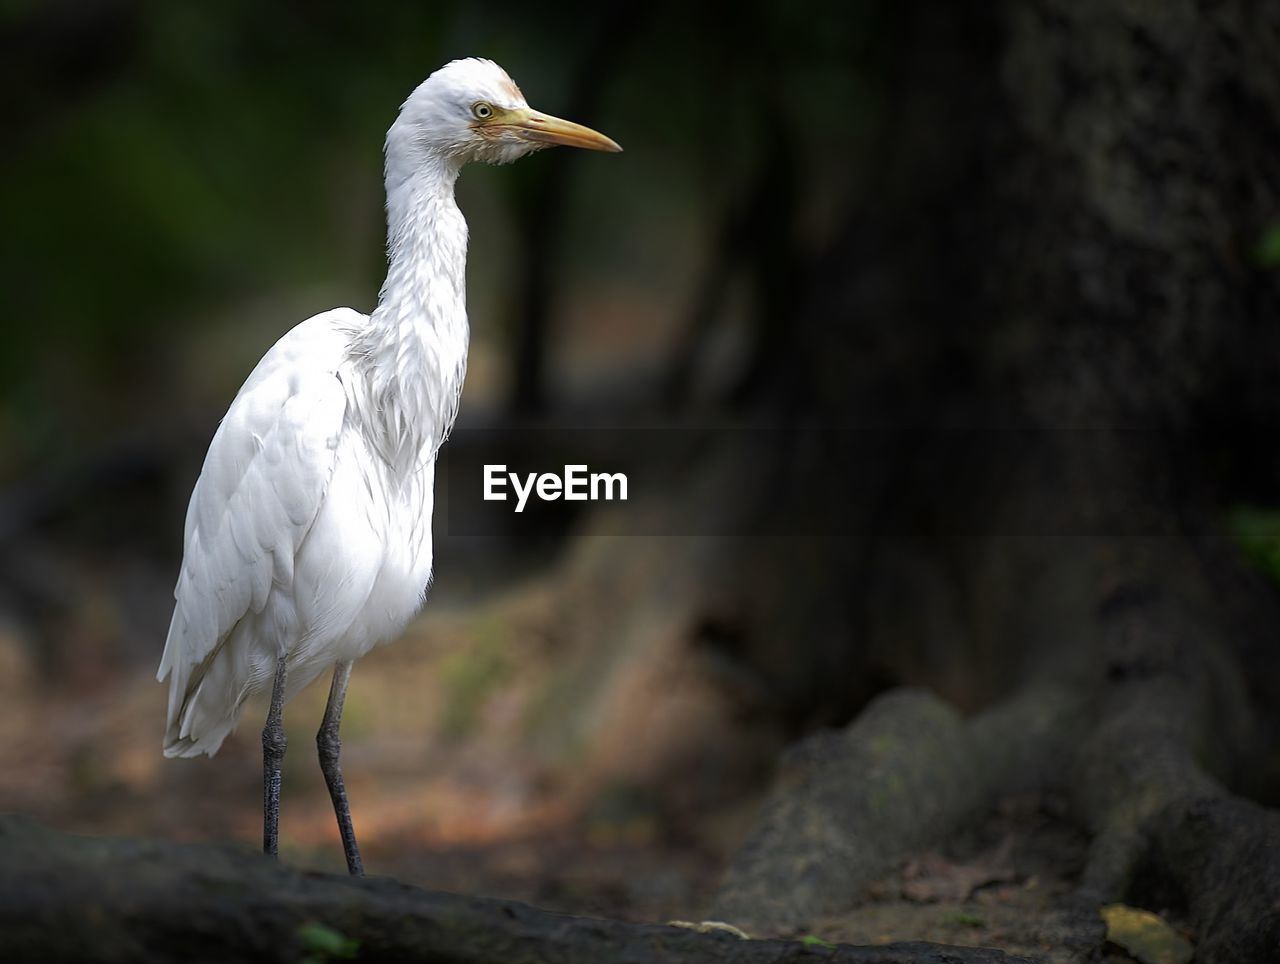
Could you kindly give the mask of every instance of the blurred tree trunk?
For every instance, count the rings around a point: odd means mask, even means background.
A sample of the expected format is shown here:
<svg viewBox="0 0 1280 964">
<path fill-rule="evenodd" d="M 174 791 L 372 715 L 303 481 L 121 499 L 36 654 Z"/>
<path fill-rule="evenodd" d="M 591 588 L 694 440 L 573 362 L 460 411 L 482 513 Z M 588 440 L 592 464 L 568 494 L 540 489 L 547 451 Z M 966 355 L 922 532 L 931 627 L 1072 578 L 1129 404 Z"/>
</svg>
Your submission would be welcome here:
<svg viewBox="0 0 1280 964">
<path fill-rule="evenodd" d="M 1280 355 L 1280 276 L 1254 259 L 1259 242 L 1280 211 L 1280 7 L 1255 0 L 1150 4 L 1079 0 L 1010 0 L 1002 4 L 921 3 L 889 14 L 895 90 L 879 173 L 840 240 L 808 267 L 788 306 L 769 315 L 749 404 L 780 427 L 765 451 L 732 438 L 706 461 L 733 487 L 690 485 L 668 511 L 687 515 L 691 532 L 711 513 L 745 534 L 688 563 L 676 543 L 647 546 L 654 578 L 705 587 L 689 595 L 685 642 L 735 666 L 726 713 L 767 712 L 793 732 L 850 719 L 875 691 L 897 682 L 928 686 L 967 710 L 1021 697 L 1051 678 L 1070 682 L 1075 707 L 1044 745 L 1071 748 L 1031 779 L 1067 784 L 1077 815 L 1095 837 L 1079 896 L 1085 907 L 1133 896 L 1144 869 L 1160 864 L 1201 931 L 1204 959 L 1256 960 L 1277 934 L 1264 909 L 1280 897 L 1276 818 L 1233 793 L 1274 794 L 1278 680 L 1276 595 L 1245 570 L 1220 533 L 1224 451 L 1235 459 L 1229 470 L 1280 485 L 1267 438 L 1221 437 L 1280 417 L 1274 370 Z M 791 894 L 803 907 L 814 866 L 781 843 L 777 820 L 805 826 L 785 787 L 745 852 L 716 909 L 770 926 L 795 926 L 795 914 L 773 915 L 767 901 Z M 1226 851 L 1255 855 L 1247 877 L 1190 872 Z M 634 613 L 612 611 L 583 621 L 584 643 L 607 638 Z M 845 888 L 818 886 L 823 900 L 856 900 L 856 886 Z M 593 569 L 582 582 L 594 594 L 615 575 Z M 1200 850 L 1176 845 L 1190 825 Z M 860 800 L 853 774 L 842 800 Z M 996 779 L 976 799 L 1001 792 Z"/>
<path fill-rule="evenodd" d="M 553 316 L 556 287 L 553 268 L 559 263 L 572 176 L 577 160 L 570 151 L 555 164 L 536 169 L 540 183 L 520 193 L 519 223 L 524 257 L 521 267 L 519 325 L 513 357 L 512 391 L 508 406 L 517 415 L 539 415 L 548 404 L 546 367 L 549 327 Z M 601 14 L 586 46 L 587 52 L 572 75 L 563 116 L 591 126 L 607 88 L 610 74 L 625 62 L 623 45 L 618 40 L 635 36 L 641 8 L 633 2 L 616 2 Z M 529 186 L 518 177 L 515 183 Z"/>
</svg>

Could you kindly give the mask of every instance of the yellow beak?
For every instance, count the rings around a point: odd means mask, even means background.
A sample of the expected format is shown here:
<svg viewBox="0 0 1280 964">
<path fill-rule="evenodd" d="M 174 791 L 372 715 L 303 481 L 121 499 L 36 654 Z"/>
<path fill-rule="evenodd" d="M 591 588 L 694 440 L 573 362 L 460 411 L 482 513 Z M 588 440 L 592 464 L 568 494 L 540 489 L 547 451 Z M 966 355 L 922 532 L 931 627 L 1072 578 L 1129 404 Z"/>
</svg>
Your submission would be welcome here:
<svg viewBox="0 0 1280 964">
<path fill-rule="evenodd" d="M 607 152 L 622 152 L 621 146 L 608 137 L 588 127 L 543 113 L 530 107 L 511 112 L 501 120 L 503 125 L 509 127 L 519 138 L 539 144 L 568 146 Z"/>
</svg>

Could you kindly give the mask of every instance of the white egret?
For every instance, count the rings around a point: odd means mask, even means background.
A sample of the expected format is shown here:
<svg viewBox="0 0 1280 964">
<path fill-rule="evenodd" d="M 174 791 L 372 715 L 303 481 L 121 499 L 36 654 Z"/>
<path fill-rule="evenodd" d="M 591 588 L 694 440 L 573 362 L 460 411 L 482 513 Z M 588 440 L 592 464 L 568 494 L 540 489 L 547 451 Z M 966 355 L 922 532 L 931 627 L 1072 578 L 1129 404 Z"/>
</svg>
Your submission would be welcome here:
<svg viewBox="0 0 1280 964">
<path fill-rule="evenodd" d="M 277 853 L 281 764 L 287 743 L 280 719 L 283 703 L 331 666 L 335 671 L 317 745 L 351 873 L 363 873 L 339 764 L 339 725 L 353 660 L 400 633 L 422 604 L 431 573 L 435 455 L 454 422 L 465 371 L 469 336 L 464 287 L 467 225 L 454 200 L 454 183 L 468 161 L 506 163 L 551 144 L 619 152 L 619 145 L 594 130 L 532 110 L 507 73 L 491 61 L 465 58 L 437 70 L 407 98 L 385 140 L 385 177 L 389 267 L 376 307 L 368 317 L 346 307 L 330 310 L 301 323 L 270 348 L 238 393 L 211 443 L 186 514 L 184 557 L 175 592 L 176 604 L 157 679 L 170 678 L 165 756 L 213 755 L 233 729 L 247 696 L 271 687 L 270 708 L 262 736 L 264 756 L 264 851 Z"/>
</svg>

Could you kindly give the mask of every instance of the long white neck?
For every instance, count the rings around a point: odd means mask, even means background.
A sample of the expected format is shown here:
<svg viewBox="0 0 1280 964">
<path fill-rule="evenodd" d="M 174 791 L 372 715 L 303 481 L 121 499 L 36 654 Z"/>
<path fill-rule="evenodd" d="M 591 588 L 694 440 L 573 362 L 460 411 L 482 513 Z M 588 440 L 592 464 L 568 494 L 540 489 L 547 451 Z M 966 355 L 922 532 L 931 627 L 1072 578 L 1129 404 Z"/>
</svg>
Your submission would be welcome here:
<svg viewBox="0 0 1280 964">
<path fill-rule="evenodd" d="M 454 200 L 454 185 L 460 169 L 455 160 L 433 156 L 412 158 L 412 163 L 389 152 L 387 166 L 388 272 L 369 322 L 353 339 L 354 364 L 360 373 L 368 423 L 376 437 L 370 439 L 395 471 L 404 473 L 432 459 L 452 426 L 465 373 L 469 335 L 465 303 L 466 223 Z"/>
</svg>

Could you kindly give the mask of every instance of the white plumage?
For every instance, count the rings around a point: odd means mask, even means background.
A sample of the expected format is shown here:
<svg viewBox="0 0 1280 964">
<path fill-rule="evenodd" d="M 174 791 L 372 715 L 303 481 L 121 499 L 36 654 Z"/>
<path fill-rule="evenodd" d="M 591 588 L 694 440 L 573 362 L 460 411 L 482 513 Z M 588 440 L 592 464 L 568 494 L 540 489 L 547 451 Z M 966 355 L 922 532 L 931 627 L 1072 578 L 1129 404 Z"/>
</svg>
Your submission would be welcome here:
<svg viewBox="0 0 1280 964">
<path fill-rule="evenodd" d="M 368 317 L 345 307 L 322 313 L 298 325 L 271 348 L 242 387 L 213 438 L 187 512 L 183 562 L 175 593 L 176 605 L 157 678 L 169 680 L 166 756 L 213 755 L 234 728 L 245 698 L 280 681 L 285 700 L 330 666 L 347 664 L 401 631 L 422 603 L 431 572 L 434 463 L 455 417 L 466 365 L 468 325 L 465 307 L 466 223 L 454 200 L 454 182 L 470 159 L 502 164 L 551 143 L 618 151 L 616 144 L 594 131 L 531 110 L 508 74 L 490 61 L 471 59 L 446 64 L 412 93 L 388 133 L 385 148 L 389 267 L 375 310 Z M 334 684 L 339 715 L 346 676 Z"/>
</svg>

